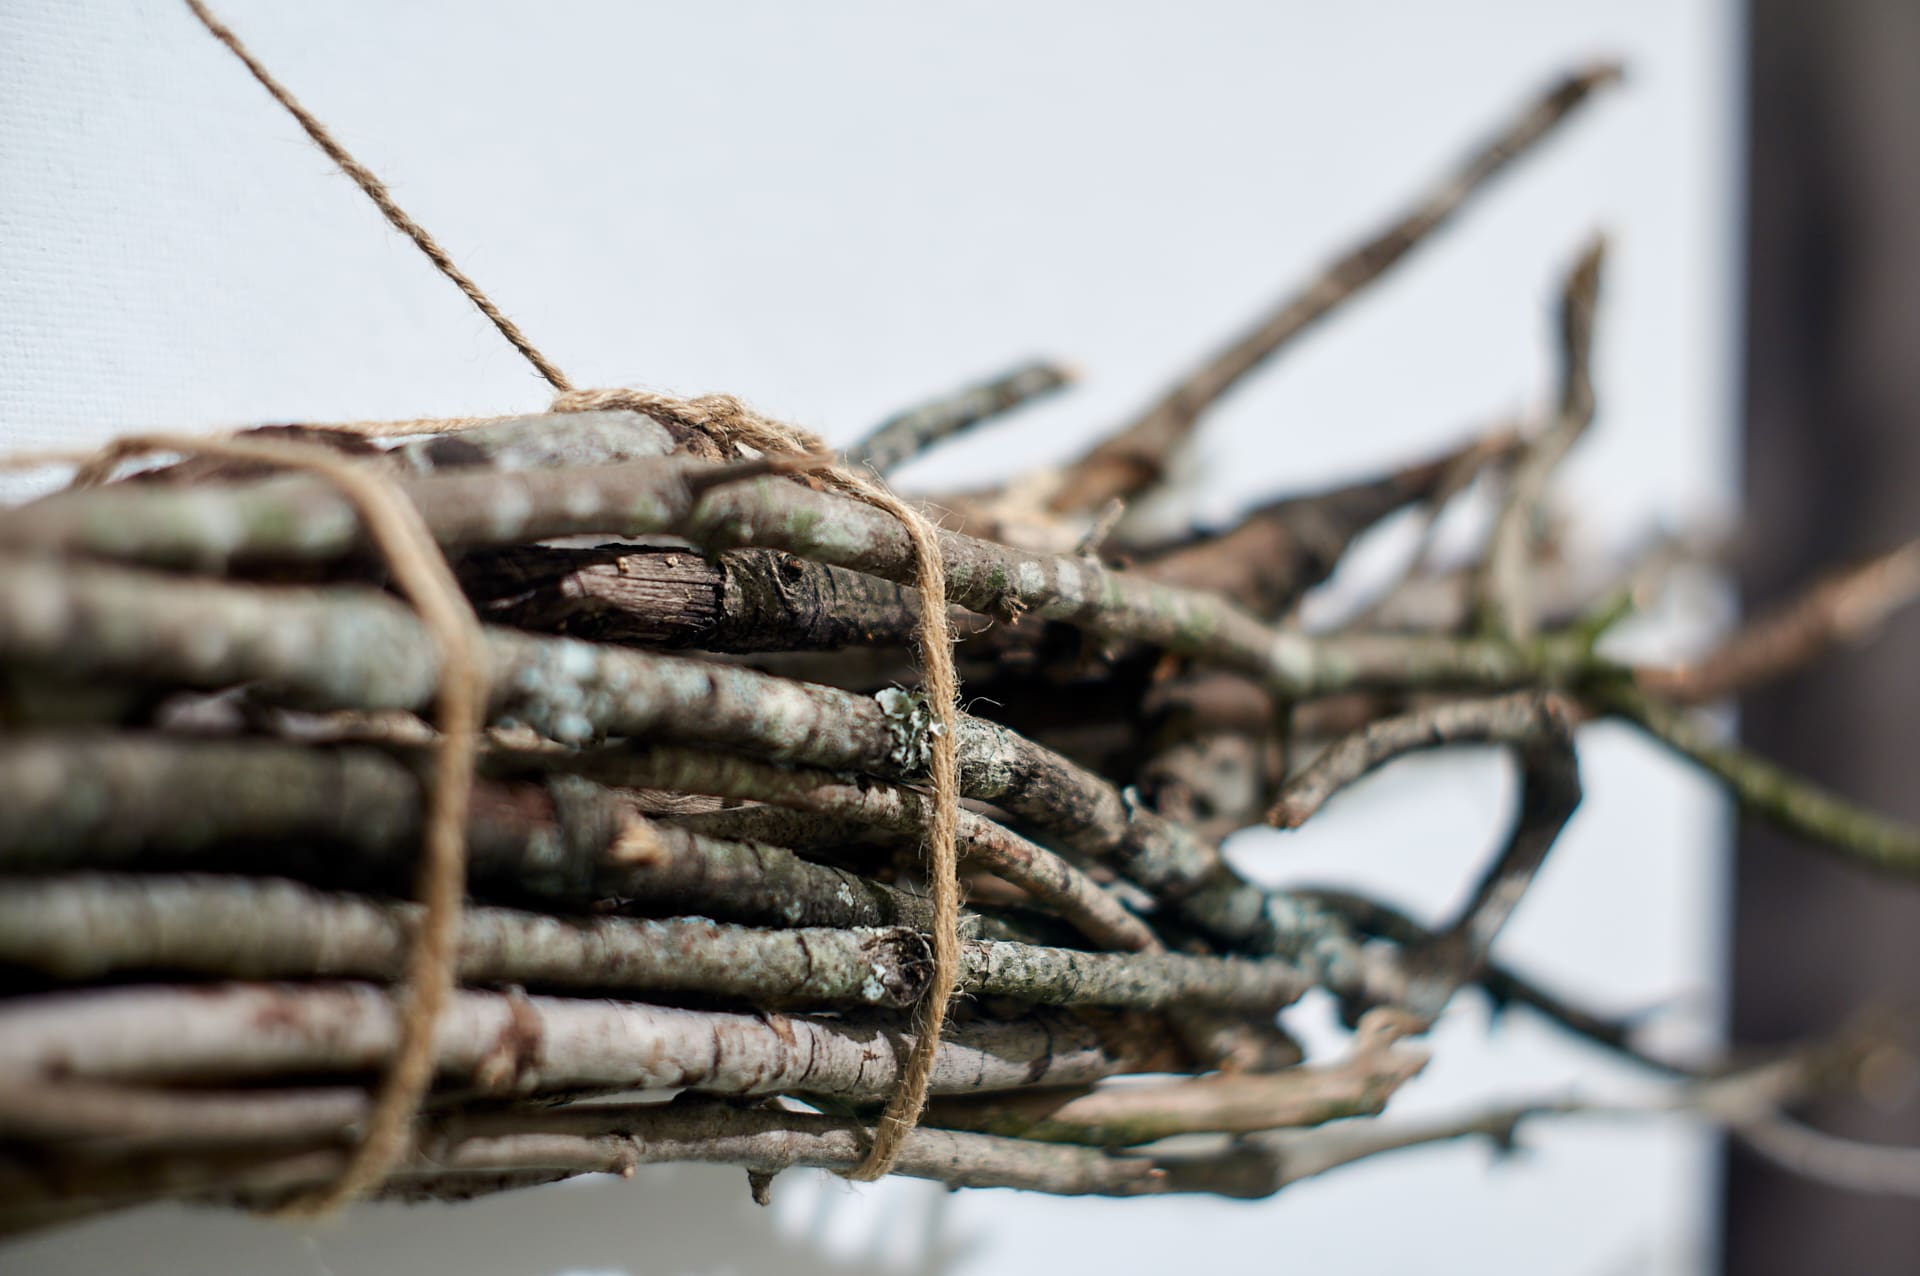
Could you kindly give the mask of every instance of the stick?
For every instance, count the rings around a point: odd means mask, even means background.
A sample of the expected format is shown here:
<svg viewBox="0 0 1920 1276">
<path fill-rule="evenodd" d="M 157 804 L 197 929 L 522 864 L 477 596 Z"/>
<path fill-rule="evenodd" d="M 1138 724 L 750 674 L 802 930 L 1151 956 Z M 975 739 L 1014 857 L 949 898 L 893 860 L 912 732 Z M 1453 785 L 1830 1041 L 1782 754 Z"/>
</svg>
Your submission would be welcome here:
<svg viewBox="0 0 1920 1276">
<path fill-rule="evenodd" d="M 279 881 L 196 876 L 147 878 L 85 875 L 14 882 L 0 898 L 0 960 L 74 983 L 130 971 L 173 970 L 239 979 L 393 979 L 405 971 L 407 938 L 420 919 L 417 906 L 383 904 Z M 925 993 L 930 969 L 925 941 L 906 928 L 761 930 L 722 925 L 695 918 L 648 921 L 609 917 L 578 922 L 502 908 L 470 908 L 462 919 L 456 946 L 457 978 L 469 985 L 518 985 L 615 993 L 658 992 L 697 993 L 775 1006 L 852 1004 L 896 1008 L 911 1006 Z"/>
<path fill-rule="evenodd" d="M 1071 384 L 1075 375 L 1062 364 L 1033 360 L 987 381 L 976 383 L 916 406 L 887 419 L 843 452 L 849 464 L 865 465 L 884 476 L 944 440 L 983 421 L 1007 413 Z"/>
<path fill-rule="evenodd" d="M 1535 525 L 1550 477 L 1593 420 L 1595 401 L 1591 368 L 1595 310 L 1606 247 L 1604 238 L 1595 237 L 1579 258 L 1563 285 L 1559 317 L 1562 369 L 1557 412 L 1549 428 L 1531 442 L 1516 465 L 1494 527 L 1477 582 L 1480 625 L 1484 632 L 1524 640 L 1532 636 L 1537 626 L 1529 582 Z"/>
<path fill-rule="evenodd" d="M 1674 753 L 1702 768 L 1722 783 L 1745 810 L 1846 859 L 1901 876 L 1920 875 L 1920 828 L 1864 808 L 1807 778 L 1795 775 L 1748 750 L 1716 741 L 1683 710 L 1655 700 L 1617 678 L 1597 682 L 1587 695 L 1598 707 L 1633 722 Z"/>
<path fill-rule="evenodd" d="M 1390 1096 L 1425 1066 L 1425 1052 L 1394 1046 L 1414 1021 L 1396 1012 L 1375 1011 L 1360 1025 L 1350 1057 L 1333 1066 L 1296 1068 L 1270 1075 L 1219 1074 L 1167 1084 L 1108 1085 L 1090 1090 L 1014 1093 L 1002 1096 L 960 1097 L 938 1100 L 927 1114 L 930 1124 L 1034 1140 L 1112 1147 L 1135 1146 L 1181 1135 L 1204 1133 L 1239 1134 L 1375 1114 L 1383 1110 Z"/>
<path fill-rule="evenodd" d="M 1634 675 L 1642 690 L 1680 705 L 1699 705 L 1733 697 L 1805 667 L 1835 646 L 1861 641 L 1901 609 L 1920 598 L 1920 538 L 1859 565 L 1834 572 L 1778 608 L 1753 619 L 1700 660 L 1669 669 L 1643 668 Z"/>
<path fill-rule="evenodd" d="M 1382 719 L 1329 746 L 1288 783 L 1266 819 L 1277 828 L 1299 828 L 1339 791 L 1393 760 L 1410 752 L 1459 744 L 1512 744 L 1539 739 L 1551 720 L 1565 715 L 1565 708 L 1548 693 L 1525 692 L 1497 698 L 1449 701 L 1397 717 Z"/>
<path fill-rule="evenodd" d="M 440 1080 L 506 1095 L 586 1088 L 681 1089 L 736 1095 L 812 1092 L 860 1102 L 884 1100 L 892 1091 L 911 1039 L 890 1022 L 680 1009 L 628 1002 L 511 995 L 464 990 L 455 993 L 439 1026 L 433 1059 Z M 380 1067 L 397 1047 L 398 1027 L 391 1001 L 377 986 L 358 984 L 308 986 L 236 983 L 209 987 L 140 986 L 25 996 L 0 1004 L 0 1075 L 17 1078 L 147 1083 L 229 1083 L 297 1074 L 357 1075 Z M 1013 1024 L 981 1020 L 954 1026 L 935 1055 L 934 1088 L 939 1093 L 1044 1085 L 1070 1085 L 1174 1063 L 1168 1052 L 1123 1020 L 1091 1020 L 1036 1014 Z"/>
<path fill-rule="evenodd" d="M 1114 497 L 1127 497 L 1155 482 L 1203 412 L 1292 340 L 1384 274 L 1450 220 L 1472 196 L 1574 112 L 1593 91 L 1619 81 L 1620 67 L 1605 62 L 1559 81 L 1423 197 L 1396 222 L 1342 256 L 1183 379 L 1137 419 L 1068 468 L 1060 478 L 1049 506 L 1057 512 L 1095 509 Z"/>
</svg>

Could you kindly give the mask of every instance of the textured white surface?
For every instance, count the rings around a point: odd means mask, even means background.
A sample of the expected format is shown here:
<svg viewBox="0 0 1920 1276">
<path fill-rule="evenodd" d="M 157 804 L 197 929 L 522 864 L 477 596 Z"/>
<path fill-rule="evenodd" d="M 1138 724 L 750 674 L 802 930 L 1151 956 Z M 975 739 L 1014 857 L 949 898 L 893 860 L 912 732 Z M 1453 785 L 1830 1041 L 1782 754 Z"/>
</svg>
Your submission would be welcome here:
<svg viewBox="0 0 1920 1276">
<path fill-rule="evenodd" d="M 1556 70 L 1602 51 L 1625 55 L 1633 77 L 1417 259 L 1221 407 L 1196 448 L 1194 480 L 1206 515 L 1419 453 L 1549 392 L 1548 301 L 1575 244 L 1596 224 L 1615 235 L 1598 357 L 1602 419 L 1567 470 L 1572 501 L 1602 541 L 1727 512 L 1733 487 L 1730 405 L 1734 6 L 1725 0 L 1571 6 L 1528 3 L 892 5 L 276 4 L 228 0 L 220 8 L 254 47 L 578 382 L 725 391 L 844 439 L 900 404 L 1037 352 L 1075 359 L 1085 387 L 943 452 L 907 477 L 953 483 L 1072 452 L 1410 192 Z M 508 411 L 540 405 L 544 387 L 175 3 L 10 3 L 0 6 L 0 436 L 6 447 L 91 441 L 128 427 Z M 937 1214 L 941 1271 L 1482 1271 L 1694 1271 L 1707 1253 L 1706 1145 L 1682 1130 L 1540 1126 L 1520 1164 L 1491 1167 L 1482 1148 L 1430 1150 L 1301 1186 L 1273 1202 L 1070 1202 L 788 1175 L 771 1211 L 752 1211 L 736 1174 L 699 1170 L 536 1193 L 464 1210 L 368 1210 L 310 1235 L 241 1218 L 153 1210 L 0 1250 L 5 1270 L 500 1273 L 904 1270 Z M 1630 738 L 1597 732 L 1583 745 L 1589 799 L 1501 947 L 1504 955 L 1607 1007 L 1639 1007 L 1684 994 L 1710 1024 L 1718 975 L 1720 807 L 1700 785 Z M 1495 758 L 1399 765 L 1295 835 L 1245 834 L 1233 854 L 1265 879 L 1361 882 L 1434 913 L 1457 895 L 1494 839 L 1507 782 Z M 1489 1095 L 1623 1084 L 1597 1057 L 1516 1016 L 1492 1036 L 1470 1002 L 1436 1033 L 1437 1062 L 1398 1107 L 1423 1113 Z"/>
</svg>

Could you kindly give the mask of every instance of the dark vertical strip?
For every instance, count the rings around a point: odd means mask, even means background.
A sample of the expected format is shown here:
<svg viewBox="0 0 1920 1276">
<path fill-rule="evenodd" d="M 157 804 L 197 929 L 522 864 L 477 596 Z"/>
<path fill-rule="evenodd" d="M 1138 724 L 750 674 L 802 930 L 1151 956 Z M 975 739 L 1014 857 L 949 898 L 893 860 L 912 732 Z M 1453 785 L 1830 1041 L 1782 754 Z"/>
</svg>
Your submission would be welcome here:
<svg viewBox="0 0 1920 1276">
<path fill-rule="evenodd" d="M 1746 493 L 1748 533 L 1741 584 L 1749 610 L 1775 601 L 1827 563 L 1889 546 L 1920 531 L 1920 6 L 1904 0 L 1751 0 Z M 1780 1041 L 1831 1031 L 1863 1004 L 1920 1007 L 1920 890 L 1808 854 L 1767 828 L 1742 827 L 1735 884 L 1732 1031 L 1740 1041 Z M 1842 655 L 1742 704 L 1747 743 L 1843 792 L 1908 820 L 1920 819 L 1920 614 L 1896 618 L 1871 648 Z M 1734 1273 L 1920 1273 L 1920 1205 L 1806 1184 L 1735 1148 L 1727 1157 L 1724 1270 Z M 1826 1129 L 1871 1140 L 1920 1145 L 1920 1098 L 1911 1082 L 1888 1077 L 1877 1100 L 1840 1100 L 1808 1115 Z"/>
</svg>

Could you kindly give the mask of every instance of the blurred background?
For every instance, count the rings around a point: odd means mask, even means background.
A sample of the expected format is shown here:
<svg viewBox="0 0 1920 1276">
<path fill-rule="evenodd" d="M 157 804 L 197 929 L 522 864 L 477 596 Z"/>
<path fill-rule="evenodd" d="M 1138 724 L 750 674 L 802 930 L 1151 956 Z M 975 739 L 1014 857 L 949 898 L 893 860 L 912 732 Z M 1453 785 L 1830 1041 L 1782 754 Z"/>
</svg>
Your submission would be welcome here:
<svg viewBox="0 0 1920 1276">
<path fill-rule="evenodd" d="M 1739 575 L 1745 603 L 1761 609 L 1825 562 L 1895 544 L 1920 527 L 1920 81 L 1920 6 L 1859 0 L 1813 6 L 1785 0 L 1751 0 L 1749 46 L 1744 485 L 1747 515 Z M 1920 897 L 1795 847 L 1770 829 L 1740 829 L 1733 910 L 1730 1035 L 1762 1043 L 1807 1034 L 1842 1008 L 1870 1000 L 1911 1013 L 1920 989 Z M 1903 819 L 1919 817 L 1920 615 L 1893 619 L 1876 643 L 1743 702 L 1741 730 L 1748 744 Z M 1735 1150 L 1728 1157 L 1724 1219 L 1727 1271 L 1764 1273 L 1828 1270 L 1908 1272 L 1920 1269 L 1920 1212 L 1910 1203 L 1810 1186 Z M 1912 1076 L 1901 1076 L 1872 1102 L 1830 1103 L 1808 1115 L 1823 1128 L 1884 1143 L 1920 1144 L 1920 1109 Z"/>
<path fill-rule="evenodd" d="M 1210 414 L 1168 516 L 1218 523 L 1271 496 L 1377 472 L 1546 403 L 1553 389 L 1552 293 L 1594 228 L 1613 237 L 1597 353 L 1600 415 L 1560 482 L 1572 550 L 1604 559 L 1661 533 L 1728 532 L 1748 510 L 1736 557 L 1746 599 L 1761 604 L 1831 560 L 1886 547 L 1916 530 L 1915 335 L 1920 216 L 1920 12 L 1908 4 L 1629 0 L 1609 4 L 1215 3 L 546 5 L 223 0 L 218 11 L 541 345 L 585 382 L 738 393 L 766 411 L 847 441 L 896 408 L 1038 353 L 1073 359 L 1085 374 L 1076 390 L 946 447 L 901 475 L 903 486 L 954 487 L 1074 455 L 1276 296 L 1394 212 L 1552 77 L 1601 55 L 1624 58 L 1630 76 L 1413 259 Z M 314 1230 L 157 1208 L 0 1249 L 0 1270 L 348 1273 L 933 1273 L 1308 1269 L 1628 1273 L 1916 1270 L 1920 1228 L 1910 1207 L 1805 1186 L 1721 1152 L 1711 1132 L 1669 1122 L 1534 1125 L 1512 1159 L 1473 1144 L 1416 1151 L 1303 1184 L 1266 1203 L 1065 1201 L 788 1173 L 763 1211 L 734 1172 L 690 1167 L 524 1193 L 465 1209 L 369 1207 Z M 133 428 L 534 410 L 544 387 L 173 0 L 0 4 L 0 439 L 8 448 L 90 442 Z M 1604 1011 L 1651 1010 L 1655 1040 L 1677 1050 L 1822 1032 L 1914 970 L 1915 900 L 1741 830 L 1712 790 L 1638 740 L 1597 727 L 1581 737 L 1588 800 L 1505 937 L 1502 957 Z M 1241 833 L 1229 854 L 1262 881 L 1362 885 L 1427 917 L 1447 909 L 1497 836 L 1510 780 L 1494 755 L 1398 763 L 1296 834 Z M 1751 742 L 1860 798 L 1915 816 L 1916 632 L 1911 616 L 1877 647 L 1743 708 Z M 1434 1032 L 1435 1063 L 1394 1104 L 1405 1115 L 1521 1096 L 1640 1094 L 1645 1080 L 1517 1013 L 1497 1021 L 1465 995 Z M 1732 615 L 1732 591 L 1700 583 L 1624 636 L 1649 651 L 1684 653 Z M 1386 526 L 1312 605 L 1333 613 L 1406 553 L 1414 527 Z M 1920 1143 L 1911 1097 L 1895 1085 L 1884 1108 L 1815 1114 L 1837 1130 Z M 1332 1047 L 1332 1010 L 1311 1001 L 1288 1014 L 1309 1046 Z"/>
</svg>

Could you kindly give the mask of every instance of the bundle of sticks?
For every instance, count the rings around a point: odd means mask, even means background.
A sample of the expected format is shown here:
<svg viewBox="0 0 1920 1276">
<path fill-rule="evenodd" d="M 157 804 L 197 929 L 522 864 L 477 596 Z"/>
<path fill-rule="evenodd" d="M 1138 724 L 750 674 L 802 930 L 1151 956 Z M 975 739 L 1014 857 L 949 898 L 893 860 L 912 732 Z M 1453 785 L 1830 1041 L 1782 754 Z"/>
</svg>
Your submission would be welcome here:
<svg viewBox="0 0 1920 1276">
<path fill-rule="evenodd" d="M 1604 654 L 1604 638 L 1666 578 L 1674 547 L 1598 572 L 1563 562 L 1542 518 L 1550 474 L 1594 416 L 1589 358 L 1604 250 L 1596 240 L 1572 264 L 1560 300 L 1561 390 L 1545 420 L 1476 439 L 1377 479 L 1262 505 L 1227 529 L 1148 537 L 1115 515 L 1156 488 L 1210 405 L 1410 252 L 1616 74 L 1600 66 L 1557 83 L 1396 220 L 1281 301 L 1125 427 L 1076 461 L 987 490 L 929 495 L 965 703 L 951 727 L 918 690 L 913 640 L 926 621 L 913 540 L 899 519 L 673 409 L 570 411 L 409 432 L 276 425 L 214 445 L 148 440 L 175 458 L 132 468 L 113 450 L 68 489 L 0 512 L 0 1230 L 30 1229 L 153 1200 L 292 1208 L 347 1176 L 412 1032 L 424 1096 L 403 1111 L 395 1147 L 348 1195 L 455 1200 L 660 1161 L 742 1166 L 759 1198 L 791 1166 L 858 1170 L 914 1052 L 917 1006 L 952 995 L 921 1112 L 909 1113 L 889 1170 L 952 1184 L 1106 1196 L 1198 1192 L 1249 1198 L 1394 1147 L 1477 1134 L 1510 1141 L 1519 1122 L 1576 1105 L 1527 1103 L 1416 1127 L 1379 1114 L 1426 1059 L 1416 1039 L 1463 988 L 1536 1013 L 1668 1076 L 1665 1107 L 1701 1110 L 1804 1168 L 1853 1163 L 1781 1110 L 1848 1075 L 1857 1040 L 1724 1067 L 1652 1057 L 1627 1025 L 1579 1008 L 1491 958 L 1490 949 L 1580 798 L 1575 736 L 1591 720 L 1624 719 L 1719 779 L 1748 810 L 1885 871 L 1920 872 L 1920 835 L 1727 744 L 1693 712 L 1860 635 L 1920 589 L 1920 545 L 1837 574 L 1688 666 L 1630 666 Z M 1300 826 L 1347 784 L 1407 751 L 1493 744 L 1513 754 L 1522 782 L 1510 831 L 1457 915 L 1430 925 L 1351 893 L 1263 889 L 1222 858 L 1219 837 L 1249 823 Z M 1421 553 L 1362 610 L 1332 627 L 1303 626 L 1296 607 L 1368 529 L 1410 508 L 1428 519 L 1470 491 L 1496 507 L 1481 558 L 1460 566 Z M 457 734 L 443 712 L 452 656 L 429 615 L 395 594 L 391 539 L 354 481 L 397 495 L 468 604 L 485 724 Z M 842 453 L 839 464 L 883 475 L 961 431 L 1066 385 L 1064 370 L 1039 362 L 900 414 Z M 959 767 L 955 835 L 965 896 L 954 989 L 936 979 L 940 917 L 921 839 L 938 812 L 926 769 L 944 738 Z M 1336 997 L 1353 1037 L 1343 1058 L 1307 1062 L 1276 1016 L 1315 989 Z M 417 886 L 441 808 L 461 856 L 451 902 Z M 432 1005 L 416 959 L 440 919 L 451 990 Z M 292 452 L 332 457 L 318 472 L 279 472 Z"/>
</svg>

